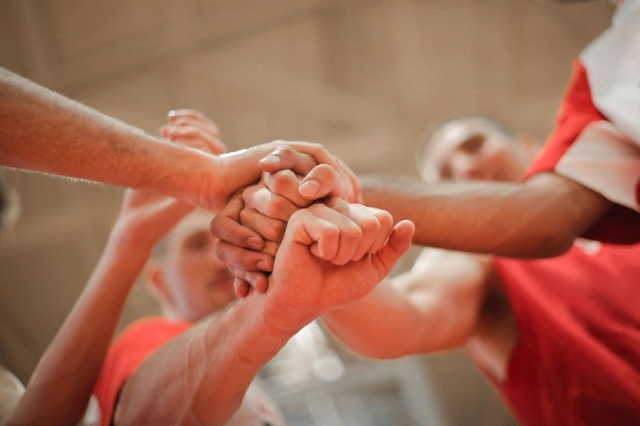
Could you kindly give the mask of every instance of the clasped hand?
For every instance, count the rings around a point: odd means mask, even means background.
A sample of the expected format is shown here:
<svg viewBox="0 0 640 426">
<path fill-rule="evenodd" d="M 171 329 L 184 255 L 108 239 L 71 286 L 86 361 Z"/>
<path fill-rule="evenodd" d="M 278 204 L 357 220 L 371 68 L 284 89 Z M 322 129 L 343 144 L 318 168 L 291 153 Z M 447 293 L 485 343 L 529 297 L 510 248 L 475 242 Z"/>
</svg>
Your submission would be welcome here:
<svg viewBox="0 0 640 426">
<path fill-rule="evenodd" d="M 267 292 L 278 312 L 289 312 L 298 319 L 310 320 L 328 310 L 339 308 L 368 294 L 391 270 L 397 261 L 410 247 L 414 224 L 403 220 L 394 227 L 392 217 L 388 212 L 348 202 L 336 196 L 342 183 L 339 174 L 330 166 L 318 165 L 305 178 L 290 170 L 280 170 L 273 173 L 265 172 L 260 182 L 235 194 L 224 209 L 217 215 L 212 224 L 212 232 L 221 240 L 218 246 L 218 255 L 236 276 L 236 290 L 240 296 L 245 296 L 253 289 L 261 294 Z M 248 250 L 246 242 L 254 234 L 265 241 L 261 250 Z M 304 192 L 312 185 L 315 197 L 310 197 Z"/>
</svg>

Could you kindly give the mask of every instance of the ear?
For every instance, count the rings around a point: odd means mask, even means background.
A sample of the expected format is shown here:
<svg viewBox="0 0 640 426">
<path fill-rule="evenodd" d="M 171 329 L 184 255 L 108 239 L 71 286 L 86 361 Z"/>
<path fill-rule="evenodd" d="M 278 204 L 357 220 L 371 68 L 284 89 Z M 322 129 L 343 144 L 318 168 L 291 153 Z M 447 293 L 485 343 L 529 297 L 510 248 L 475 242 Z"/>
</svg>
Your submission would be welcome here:
<svg viewBox="0 0 640 426">
<path fill-rule="evenodd" d="M 165 274 L 162 268 L 162 264 L 156 259 L 151 259 L 148 264 L 146 272 L 147 277 L 146 284 L 146 288 L 149 294 L 160 304 L 166 306 L 172 306 L 172 297 L 167 285 Z"/>
<path fill-rule="evenodd" d="M 518 147 L 522 155 L 523 159 L 527 165 L 534 159 L 541 147 L 539 142 L 534 136 L 527 134 L 519 134 L 517 138 L 518 143 Z"/>
</svg>

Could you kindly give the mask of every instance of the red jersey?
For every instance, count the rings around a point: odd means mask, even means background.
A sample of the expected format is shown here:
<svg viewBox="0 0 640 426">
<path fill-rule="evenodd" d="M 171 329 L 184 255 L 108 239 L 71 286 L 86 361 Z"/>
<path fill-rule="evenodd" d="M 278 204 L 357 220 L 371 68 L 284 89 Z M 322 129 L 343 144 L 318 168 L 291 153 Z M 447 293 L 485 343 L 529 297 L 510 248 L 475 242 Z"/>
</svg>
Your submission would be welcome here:
<svg viewBox="0 0 640 426">
<path fill-rule="evenodd" d="M 94 393 L 99 403 L 101 414 L 101 425 L 106 426 L 110 425 L 118 396 L 123 385 L 143 361 L 157 349 L 175 337 L 192 327 L 192 323 L 184 321 L 171 321 L 161 318 L 148 318 L 136 322 L 127 327 L 110 347 L 98 380 L 94 389 Z"/>
<path fill-rule="evenodd" d="M 164 318 L 147 318 L 135 322 L 125 329 L 115 342 L 110 347 L 98 381 L 94 389 L 94 394 L 98 400 L 101 412 L 101 426 L 110 426 L 119 393 L 127 380 L 145 360 L 149 356 L 166 343 L 191 328 L 194 324 L 190 322 L 174 320 L 168 320 Z M 261 426 L 266 424 L 276 426 L 284 426 L 286 422 L 279 411 L 258 382 L 254 380 L 246 392 L 243 402 L 232 418 L 227 422 L 227 426 Z"/>
<path fill-rule="evenodd" d="M 640 0 L 627 0 L 618 7 L 612 26 L 582 52 L 575 64 L 572 80 L 565 95 L 557 121 L 557 127 L 532 165 L 527 175 L 550 171 L 567 177 L 597 192 L 616 204 L 613 210 L 583 236 L 602 241 L 628 244 L 640 242 L 640 150 L 640 56 Z"/>
<path fill-rule="evenodd" d="M 499 391 L 518 419 L 525 425 L 564 425 L 640 425 L 640 307 L 640 245 L 630 246 L 594 245 L 598 247 L 590 252 L 577 246 L 559 258 L 526 261 L 502 258 L 497 258 L 493 261 L 512 306 L 519 330 L 519 339 L 509 361 L 506 382 L 497 386 Z"/>
</svg>

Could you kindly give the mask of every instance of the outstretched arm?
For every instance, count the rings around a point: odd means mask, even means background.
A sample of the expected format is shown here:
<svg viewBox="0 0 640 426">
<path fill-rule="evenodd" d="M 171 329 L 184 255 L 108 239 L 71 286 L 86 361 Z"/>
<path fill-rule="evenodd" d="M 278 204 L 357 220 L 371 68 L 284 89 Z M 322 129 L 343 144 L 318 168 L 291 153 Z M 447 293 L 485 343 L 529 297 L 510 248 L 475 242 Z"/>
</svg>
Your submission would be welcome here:
<svg viewBox="0 0 640 426">
<path fill-rule="evenodd" d="M 407 222 L 400 223 L 389 233 L 389 226 L 360 227 L 361 220 L 356 217 L 354 222 L 344 205 L 331 209 L 323 205 L 315 205 L 311 209 L 299 211 L 292 216 L 276 259 L 267 294 L 253 292 L 224 312 L 209 318 L 163 347 L 147 359 L 124 385 L 115 414 L 115 424 L 224 424 L 238 408 L 247 388 L 258 372 L 296 332 L 322 312 L 340 307 L 370 292 L 409 247 L 413 227 Z M 384 217 L 380 212 L 368 211 L 368 220 Z M 384 242 L 372 253 L 365 253 L 372 250 L 380 239 Z M 353 260 L 362 252 L 366 252 L 357 260 Z"/>
<path fill-rule="evenodd" d="M 428 184 L 423 182 L 410 182 L 379 178 L 366 178 L 362 180 L 365 203 L 391 212 L 396 219 L 410 219 L 416 224 L 415 243 L 426 246 L 462 251 L 528 258 L 557 256 L 570 248 L 573 241 L 605 214 L 612 203 L 593 191 L 569 179 L 553 173 L 543 173 L 533 177 L 523 184 L 511 184 L 487 182 L 467 182 Z"/>
<path fill-rule="evenodd" d="M 157 241 L 190 211 L 193 207 L 170 198 L 129 190 L 126 194 L 121 212 L 98 264 L 76 304 L 40 361 L 9 423 L 13 425 L 64 425 L 77 424 L 85 409 L 100 371 L 127 296 Z M 216 135 L 202 133 L 177 142 L 205 149 L 212 154 L 222 154 L 225 148 Z M 206 123 L 201 121 L 193 124 L 201 130 Z"/>
<path fill-rule="evenodd" d="M 392 359 L 408 355 L 426 354 L 449 349 L 462 345 L 478 326 L 483 302 L 487 298 L 490 263 L 489 258 L 471 254 L 432 249 L 425 249 L 411 270 L 381 284 L 368 296 L 342 309 L 327 312 L 321 318 L 324 325 L 341 343 L 358 354 L 372 358 Z"/>
<path fill-rule="evenodd" d="M 344 167 L 319 144 L 278 141 L 233 153 L 220 158 L 152 136 L 136 128 L 49 90 L 0 67 L 0 165 L 129 187 L 174 197 L 188 203 L 214 211 L 218 211 L 235 191 L 258 180 L 262 171 L 257 162 L 279 146 L 287 145 L 308 156 L 306 160 L 298 162 L 304 175 L 317 163 L 327 164 L 346 173 Z M 273 168 L 293 166 L 274 163 Z M 356 182 L 352 173 L 346 183 Z"/>
</svg>

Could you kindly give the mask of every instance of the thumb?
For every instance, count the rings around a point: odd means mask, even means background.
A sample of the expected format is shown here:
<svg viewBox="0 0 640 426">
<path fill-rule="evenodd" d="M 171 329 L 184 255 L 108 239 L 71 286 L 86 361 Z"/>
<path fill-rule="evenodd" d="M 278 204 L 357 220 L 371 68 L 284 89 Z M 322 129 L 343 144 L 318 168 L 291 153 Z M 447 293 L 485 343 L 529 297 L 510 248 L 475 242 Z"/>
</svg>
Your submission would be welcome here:
<svg viewBox="0 0 640 426">
<path fill-rule="evenodd" d="M 372 258 L 373 266 L 378 272 L 380 279 L 386 277 L 391 271 L 401 256 L 405 254 L 410 248 L 415 227 L 411 221 L 403 220 L 394 226 L 384 247 L 374 254 Z"/>
</svg>

